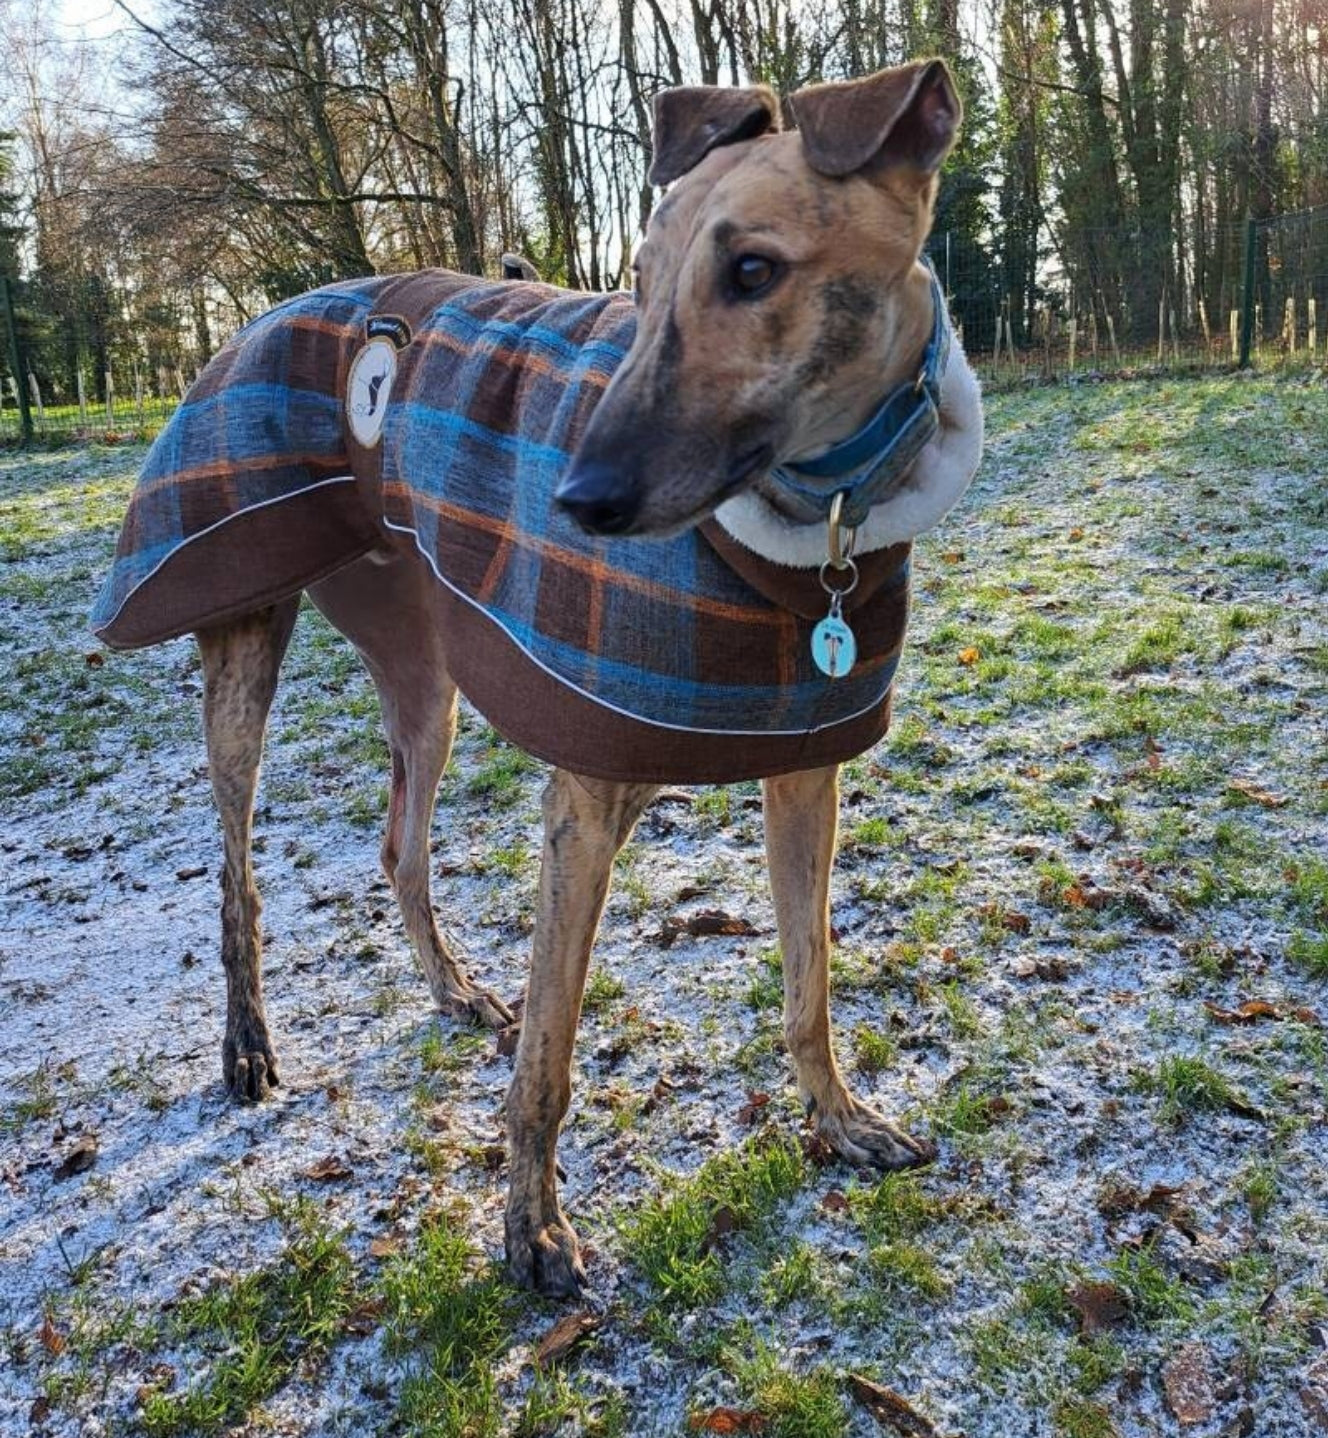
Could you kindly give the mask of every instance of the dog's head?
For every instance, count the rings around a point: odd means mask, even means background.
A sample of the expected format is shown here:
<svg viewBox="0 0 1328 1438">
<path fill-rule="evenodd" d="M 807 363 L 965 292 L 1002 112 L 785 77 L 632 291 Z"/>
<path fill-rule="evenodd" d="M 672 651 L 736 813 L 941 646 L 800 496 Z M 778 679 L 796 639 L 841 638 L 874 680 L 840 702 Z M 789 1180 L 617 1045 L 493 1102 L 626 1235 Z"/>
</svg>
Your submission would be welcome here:
<svg viewBox="0 0 1328 1438">
<path fill-rule="evenodd" d="M 918 260 L 931 223 L 937 172 L 957 133 L 962 110 L 944 62 L 932 60 L 889 69 L 859 81 L 810 87 L 790 98 L 797 131 L 780 132 L 777 98 L 766 88 L 695 87 L 666 91 L 655 98 L 653 182 L 672 185 L 653 217 L 636 261 L 639 320 L 635 341 L 595 411 L 557 498 L 592 533 L 668 534 L 696 522 L 782 461 L 809 457 L 856 430 L 890 387 L 915 371 L 933 322 L 929 279 Z"/>
</svg>

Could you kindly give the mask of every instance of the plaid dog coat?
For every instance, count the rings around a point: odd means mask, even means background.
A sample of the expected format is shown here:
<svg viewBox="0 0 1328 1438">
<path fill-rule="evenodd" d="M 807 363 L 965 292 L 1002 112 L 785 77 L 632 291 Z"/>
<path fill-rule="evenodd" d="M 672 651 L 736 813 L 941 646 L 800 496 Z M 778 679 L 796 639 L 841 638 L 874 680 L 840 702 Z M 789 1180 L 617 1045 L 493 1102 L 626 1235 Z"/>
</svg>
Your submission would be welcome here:
<svg viewBox="0 0 1328 1438">
<path fill-rule="evenodd" d="M 590 537 L 550 502 L 589 416 L 634 338 L 636 310 L 627 295 L 578 295 L 531 283 L 492 283 L 435 271 L 338 284 L 292 300 L 245 327 L 212 362 L 153 446 L 132 499 L 112 568 L 93 614 L 94 631 L 115 648 L 149 644 L 246 613 L 317 582 L 373 548 L 394 545 L 418 556 L 437 579 L 449 668 L 461 689 L 501 733 L 541 759 L 596 777 L 663 782 L 729 781 L 838 762 L 868 749 L 885 731 L 907 611 L 908 545 L 864 557 L 859 585 L 847 604 L 860 654 L 850 674 L 831 681 L 812 662 L 809 634 L 827 605 L 815 571 L 785 568 L 747 551 L 713 522 L 670 540 Z"/>
</svg>

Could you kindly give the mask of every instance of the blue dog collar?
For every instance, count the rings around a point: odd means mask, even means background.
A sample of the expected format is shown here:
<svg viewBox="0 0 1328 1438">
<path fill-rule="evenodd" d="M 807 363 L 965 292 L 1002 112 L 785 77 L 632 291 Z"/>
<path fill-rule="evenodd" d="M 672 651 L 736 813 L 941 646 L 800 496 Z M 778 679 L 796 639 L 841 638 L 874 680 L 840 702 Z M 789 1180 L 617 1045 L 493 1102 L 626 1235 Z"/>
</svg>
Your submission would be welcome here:
<svg viewBox="0 0 1328 1438">
<path fill-rule="evenodd" d="M 842 523 L 850 528 L 857 527 L 910 467 L 938 429 L 942 379 L 949 356 L 950 333 L 944 296 L 934 269 L 924 260 L 930 273 L 934 316 L 932 332 L 916 379 L 894 388 L 860 430 L 814 459 L 786 463 L 770 470 L 770 479 L 828 520 L 835 495 L 843 494 Z"/>
</svg>

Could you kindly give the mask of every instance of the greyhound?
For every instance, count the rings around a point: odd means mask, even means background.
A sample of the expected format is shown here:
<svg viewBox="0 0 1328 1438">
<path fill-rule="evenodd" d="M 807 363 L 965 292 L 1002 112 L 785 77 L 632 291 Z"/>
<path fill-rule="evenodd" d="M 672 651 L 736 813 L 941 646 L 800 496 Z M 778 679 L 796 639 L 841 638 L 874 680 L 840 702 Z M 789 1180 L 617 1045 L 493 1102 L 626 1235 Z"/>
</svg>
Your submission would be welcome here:
<svg viewBox="0 0 1328 1438">
<path fill-rule="evenodd" d="M 778 100 L 764 87 L 692 87 L 656 97 L 652 180 L 669 186 L 637 256 L 635 336 L 593 411 L 555 500 L 587 533 L 651 540 L 706 523 L 722 528 L 728 544 L 809 581 L 849 571 L 930 528 L 959 498 L 978 465 L 982 425 L 977 385 L 950 333 L 934 278 L 920 258 L 931 222 L 938 170 L 956 135 L 962 111 L 944 63 L 930 60 L 798 92 L 791 100 L 797 131 L 781 130 Z M 657 789 L 656 783 L 596 776 L 590 753 L 554 771 L 543 801 L 545 834 L 532 962 L 507 1110 L 511 1162 L 505 1245 L 514 1278 L 551 1295 L 575 1295 L 586 1280 L 575 1234 L 558 1200 L 556 1140 L 570 1101 L 572 1056 L 587 968 L 615 857 Z M 429 833 L 436 791 L 453 743 L 458 697 L 443 589 L 416 547 L 382 528 L 369 552 L 304 585 L 312 602 L 362 655 L 379 693 L 393 767 L 382 862 L 438 1008 L 498 1028 L 513 1023 L 512 1010 L 470 979 L 436 925 L 430 894 Z M 262 994 L 259 901 L 250 860 L 252 817 L 266 720 L 299 606 L 298 591 L 196 630 L 205 680 L 204 729 L 224 848 L 221 950 L 228 990 L 223 1079 L 237 1098 L 261 1100 L 280 1077 Z M 926 1161 L 934 1151 L 850 1094 L 834 1057 L 828 1005 L 829 880 L 837 833 L 837 762 L 764 777 L 766 845 L 784 969 L 784 1030 L 802 1098 L 817 1132 L 846 1161 L 892 1169 Z M 922 394 L 921 355 L 936 369 L 940 414 L 899 473 L 854 495 L 817 469 L 818 461 L 876 424 L 882 395 Z M 826 582 L 828 628 L 817 663 L 833 677 L 853 636 L 838 588 Z"/>
</svg>

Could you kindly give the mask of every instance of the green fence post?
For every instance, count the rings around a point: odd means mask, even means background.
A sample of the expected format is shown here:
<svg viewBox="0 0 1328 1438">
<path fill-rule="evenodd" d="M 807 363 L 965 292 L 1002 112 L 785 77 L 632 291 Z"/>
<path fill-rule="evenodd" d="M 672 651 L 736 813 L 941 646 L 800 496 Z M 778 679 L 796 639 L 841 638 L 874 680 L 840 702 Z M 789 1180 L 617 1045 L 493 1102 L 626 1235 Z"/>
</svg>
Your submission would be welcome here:
<svg viewBox="0 0 1328 1438">
<path fill-rule="evenodd" d="M 33 442 L 34 434 L 30 403 L 27 387 L 27 376 L 18 336 L 10 282 L 8 276 L 0 275 L 0 310 L 2 310 L 7 337 L 7 345 L 10 368 L 13 375 L 20 415 L 22 442 L 27 446 Z"/>
<path fill-rule="evenodd" d="M 1242 318 L 1240 339 L 1239 366 L 1243 370 L 1250 366 L 1255 310 L 1255 294 L 1256 222 L 1252 217 L 1247 220 L 1245 243 Z"/>
</svg>

